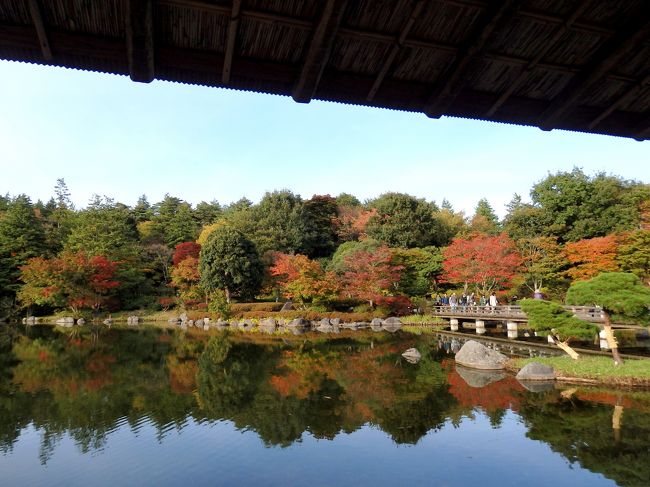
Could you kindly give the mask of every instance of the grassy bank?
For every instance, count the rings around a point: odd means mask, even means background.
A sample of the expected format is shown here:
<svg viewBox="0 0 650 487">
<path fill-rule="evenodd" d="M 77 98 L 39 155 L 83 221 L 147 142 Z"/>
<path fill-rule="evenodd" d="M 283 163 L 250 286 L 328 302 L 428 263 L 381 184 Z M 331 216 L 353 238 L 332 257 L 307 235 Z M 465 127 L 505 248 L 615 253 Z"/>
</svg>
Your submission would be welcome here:
<svg viewBox="0 0 650 487">
<path fill-rule="evenodd" d="M 563 381 L 572 382 L 602 384 L 622 386 L 635 386 L 650 387 L 650 359 L 628 359 L 621 365 L 615 366 L 611 357 L 583 357 L 578 360 L 573 360 L 567 356 L 558 357 L 510 359 L 507 366 L 510 370 L 517 371 L 530 362 L 538 362 L 552 366 L 555 370 L 557 379 Z"/>
</svg>

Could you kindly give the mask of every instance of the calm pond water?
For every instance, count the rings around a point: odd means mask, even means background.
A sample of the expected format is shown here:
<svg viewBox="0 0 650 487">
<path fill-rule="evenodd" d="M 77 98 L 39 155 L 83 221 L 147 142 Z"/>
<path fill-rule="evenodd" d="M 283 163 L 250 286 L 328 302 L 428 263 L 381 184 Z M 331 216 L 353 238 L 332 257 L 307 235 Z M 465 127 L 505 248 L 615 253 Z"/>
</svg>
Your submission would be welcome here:
<svg viewBox="0 0 650 487">
<path fill-rule="evenodd" d="M 286 338 L 140 327 L 136 329 L 110 329 L 3 326 L 0 330 L 0 485 L 192 485 L 321 485 L 560 486 L 648 486 L 650 477 L 650 392 L 630 392 L 580 387 L 552 387 L 533 393 L 509 375 L 484 375 L 466 370 L 456 370 L 449 347 L 436 337 L 395 334 L 348 333 L 329 341 L 318 335 Z M 401 352 L 414 345 L 423 353 L 423 360 L 414 366 L 400 357 Z M 620 429 L 613 426 L 620 414 Z"/>
</svg>

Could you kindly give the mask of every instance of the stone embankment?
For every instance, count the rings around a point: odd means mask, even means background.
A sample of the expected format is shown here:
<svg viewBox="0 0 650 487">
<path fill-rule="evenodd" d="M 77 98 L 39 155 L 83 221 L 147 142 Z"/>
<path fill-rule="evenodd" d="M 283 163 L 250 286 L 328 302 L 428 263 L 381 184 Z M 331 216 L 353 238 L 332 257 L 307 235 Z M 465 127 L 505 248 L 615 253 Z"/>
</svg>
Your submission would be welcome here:
<svg viewBox="0 0 650 487">
<path fill-rule="evenodd" d="M 234 320 L 230 321 L 220 320 L 213 321 L 209 318 L 205 318 L 194 320 L 189 319 L 185 313 L 176 318 L 169 319 L 169 323 L 185 328 L 194 327 L 206 330 L 213 329 L 222 330 L 226 329 L 248 331 L 258 330 L 260 332 L 272 334 L 278 331 L 288 331 L 295 335 L 316 331 L 315 332 L 336 334 L 344 330 L 360 330 L 369 329 L 377 332 L 382 331 L 395 332 L 402 328 L 402 324 L 399 318 L 393 317 L 382 319 L 376 318 L 369 322 L 355 322 L 345 323 L 337 318 L 325 318 L 313 321 L 300 318 L 289 320 L 270 318 L 263 319 L 258 322 L 246 319 L 239 321 Z"/>
</svg>

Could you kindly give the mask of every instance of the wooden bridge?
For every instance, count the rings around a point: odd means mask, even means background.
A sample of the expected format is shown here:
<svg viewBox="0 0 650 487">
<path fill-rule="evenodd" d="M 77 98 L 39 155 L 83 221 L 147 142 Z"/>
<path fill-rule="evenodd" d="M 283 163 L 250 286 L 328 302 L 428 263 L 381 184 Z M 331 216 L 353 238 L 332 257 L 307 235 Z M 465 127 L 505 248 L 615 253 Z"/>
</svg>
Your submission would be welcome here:
<svg viewBox="0 0 650 487">
<path fill-rule="evenodd" d="M 457 331 L 467 322 L 475 322 L 468 327 L 475 328 L 477 334 L 486 334 L 486 324 L 493 323 L 505 324 L 508 338 L 516 339 L 521 328 L 525 329 L 528 318 L 520 306 L 513 305 L 491 306 L 462 305 L 454 306 L 445 305 L 431 307 L 430 313 L 434 316 L 449 320 L 451 331 Z M 577 317 L 585 321 L 596 324 L 602 329 L 604 324 L 604 319 L 601 308 L 592 306 L 565 306 L 565 309 L 571 312 Z M 612 324 L 613 328 L 642 329 L 647 329 L 638 325 Z M 601 348 L 606 348 L 602 342 Z"/>
<path fill-rule="evenodd" d="M 462 305 L 454 306 L 444 305 L 442 306 L 434 306 L 430 309 L 432 315 L 448 319 L 458 319 L 458 318 L 505 322 L 528 322 L 528 317 L 520 306 L 510 305 L 494 306 Z M 598 324 L 603 323 L 602 308 L 591 306 L 565 306 L 565 309 L 571 312 L 577 317 L 585 321 Z"/>
</svg>

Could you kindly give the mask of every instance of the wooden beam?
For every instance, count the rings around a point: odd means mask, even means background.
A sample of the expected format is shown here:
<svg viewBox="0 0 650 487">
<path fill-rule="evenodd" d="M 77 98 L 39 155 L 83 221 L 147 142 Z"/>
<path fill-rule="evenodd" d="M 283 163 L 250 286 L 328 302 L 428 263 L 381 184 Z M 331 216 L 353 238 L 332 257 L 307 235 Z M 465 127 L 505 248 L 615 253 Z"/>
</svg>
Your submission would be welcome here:
<svg viewBox="0 0 650 487">
<path fill-rule="evenodd" d="M 645 88 L 650 84 L 650 72 L 636 84 L 635 84 L 622 95 L 618 98 L 588 124 L 588 129 L 592 130 L 618 108 L 631 100 Z"/>
<path fill-rule="evenodd" d="M 30 14 L 35 27 L 43 57 L 44 59 L 48 61 L 52 59 L 52 54 L 50 45 L 44 25 L 40 8 L 37 0 L 28 0 Z"/>
<path fill-rule="evenodd" d="M 502 2 L 495 2 L 487 7 L 478 24 L 473 30 L 464 46 L 459 52 L 450 66 L 443 75 L 423 107 L 425 114 L 431 118 L 438 118 L 445 113 L 461 91 L 467 80 L 466 74 L 474 59 L 481 54 L 494 30 L 511 20 L 521 1 L 515 0 L 506 0 Z"/>
<path fill-rule="evenodd" d="M 632 25 L 624 26 L 617 35 L 598 49 L 584 70 L 577 74 L 568 84 L 560 94 L 555 97 L 540 116 L 540 126 L 547 130 L 553 129 L 563 115 L 572 109 L 578 101 L 592 86 L 603 78 L 626 57 L 631 54 L 640 42 L 650 35 L 650 3 L 645 3 L 641 12 L 636 15 Z"/>
<path fill-rule="evenodd" d="M 310 29 L 314 26 L 311 21 L 307 19 L 251 9 L 241 9 L 242 18 L 280 24 L 298 28 Z M 230 7 L 207 2 L 206 0 L 157 0 L 159 5 L 182 7 L 225 15 L 229 15 Z M 526 9 L 521 9 L 517 12 L 517 16 L 545 23 L 556 24 L 562 24 L 566 20 L 562 17 L 548 12 Z M 612 37 L 617 30 L 598 24 L 585 21 L 575 21 L 571 30 L 598 35 L 602 37 Z M 481 1 L 435 0 L 439 3 L 454 5 L 461 7 L 471 7 L 483 9 L 488 7 L 491 3 Z"/>
<path fill-rule="evenodd" d="M 148 83 L 154 79 L 154 36 L 153 13 L 153 0 L 126 0 L 126 30 L 127 56 L 130 76 L 133 81 Z"/>
<path fill-rule="evenodd" d="M 391 67 L 397 55 L 402 48 L 407 37 L 415 22 L 420 15 L 425 4 L 425 0 L 418 0 L 413 7 L 410 15 L 398 36 L 396 44 L 393 45 L 380 70 L 366 98 L 368 101 L 372 101 Z"/>
<path fill-rule="evenodd" d="M 347 5 L 347 0 L 328 0 L 314 32 L 300 73 L 292 91 L 292 96 L 296 102 L 309 103 L 317 89 L 321 77 L 330 55 L 335 36 Z"/>
<path fill-rule="evenodd" d="M 302 30 L 313 30 L 313 22 L 305 19 L 264 11 L 242 8 L 240 12 L 240 18 L 255 21 L 274 24 Z M 214 14 L 227 16 L 231 15 L 231 8 L 227 6 L 209 3 L 204 0 L 158 0 L 158 5 L 188 8 Z M 396 41 L 395 35 L 357 28 L 341 26 L 337 32 L 338 36 L 350 39 L 363 40 L 393 45 Z M 420 39 L 408 38 L 403 41 L 404 48 L 417 48 L 448 53 L 454 56 L 459 50 L 458 46 L 441 42 Z M 502 62 L 516 66 L 529 64 L 530 59 L 509 55 L 488 52 L 482 55 L 486 60 Z M 566 20 L 550 14 L 545 14 L 519 9 L 515 15 L 542 22 L 560 24 Z M 571 31 L 588 31 L 606 37 L 611 37 L 615 31 L 595 24 L 581 27 L 581 22 L 576 21 L 572 26 Z M 580 70 L 573 66 L 546 62 L 538 62 L 537 69 L 567 73 L 576 73 Z M 446 0 L 435 0 L 441 3 L 457 4 L 463 6 L 486 6 L 485 2 L 477 2 Z M 607 77 L 626 82 L 635 82 L 634 78 L 620 74 L 612 74 Z"/>
<path fill-rule="evenodd" d="M 542 47 L 535 57 L 526 65 L 520 68 L 517 73 L 515 79 L 511 81 L 506 89 L 486 113 L 486 117 L 491 117 L 521 85 L 526 78 L 528 77 L 532 70 L 536 68 L 542 59 L 548 52 L 552 50 L 562 37 L 586 10 L 593 0 L 583 0 L 570 17 L 554 31 L 550 39 L 544 43 Z"/>
<path fill-rule="evenodd" d="M 236 40 L 240 17 L 241 4 L 241 0 L 233 0 L 233 2 L 228 29 L 222 76 L 222 83 L 227 86 L 230 82 L 232 63 Z"/>
</svg>

